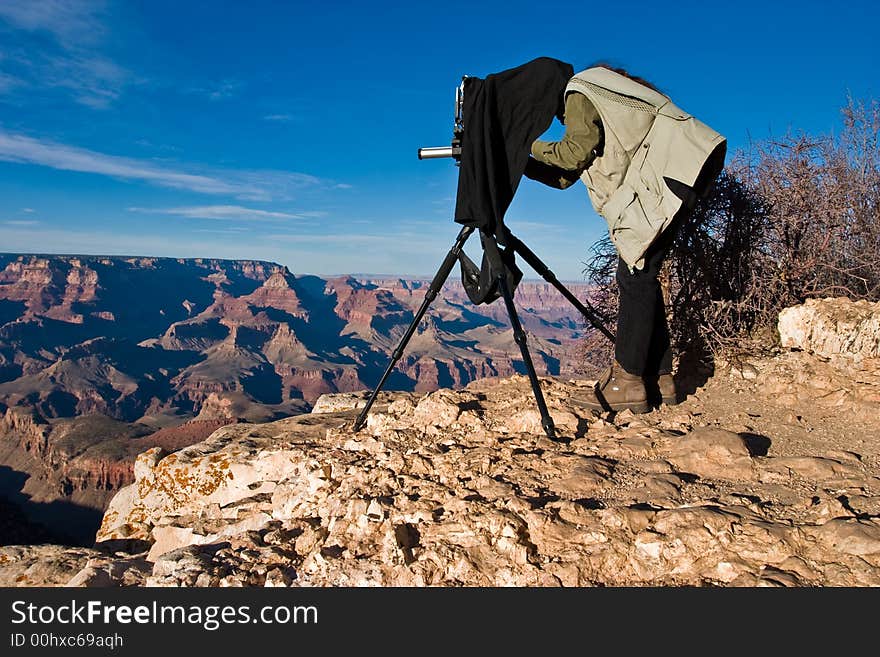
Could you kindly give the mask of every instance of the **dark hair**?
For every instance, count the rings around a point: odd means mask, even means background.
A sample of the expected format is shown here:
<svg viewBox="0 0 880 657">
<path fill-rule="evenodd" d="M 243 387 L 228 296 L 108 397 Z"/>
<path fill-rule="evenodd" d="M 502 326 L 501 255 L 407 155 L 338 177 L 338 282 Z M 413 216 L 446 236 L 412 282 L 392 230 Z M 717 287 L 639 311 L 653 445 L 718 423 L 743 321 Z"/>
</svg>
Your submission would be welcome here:
<svg viewBox="0 0 880 657">
<path fill-rule="evenodd" d="M 662 94 L 663 92 L 650 82 L 640 77 L 634 76 L 624 69 L 619 67 L 615 67 L 605 62 L 600 61 L 591 65 L 590 68 L 600 67 L 617 73 L 625 77 Z"/>
</svg>

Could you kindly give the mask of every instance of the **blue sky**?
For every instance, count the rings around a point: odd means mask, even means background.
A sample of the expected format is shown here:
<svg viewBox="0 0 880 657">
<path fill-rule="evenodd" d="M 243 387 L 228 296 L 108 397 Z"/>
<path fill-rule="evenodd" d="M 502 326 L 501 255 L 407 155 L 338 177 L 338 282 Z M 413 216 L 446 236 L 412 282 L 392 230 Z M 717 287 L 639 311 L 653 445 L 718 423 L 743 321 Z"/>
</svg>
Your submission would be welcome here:
<svg viewBox="0 0 880 657">
<path fill-rule="evenodd" d="M 482 77 L 544 55 L 564 60 L 579 70 L 602 58 L 653 81 L 680 105 L 728 137 L 731 151 L 792 129 L 819 134 L 838 129 L 845 96 L 878 97 L 878 10 L 874 2 L 599 3 L 481 2 L 250 2 L 138 0 L 0 0 L 0 252 L 121 254 L 266 259 L 287 265 L 295 273 L 354 273 L 433 274 L 458 233 L 452 218 L 457 172 L 451 160 L 418 161 L 416 148 L 450 143 L 454 90 L 463 74 Z M 508 223 L 562 279 L 579 280 L 591 244 L 605 228 L 580 185 L 561 192 L 524 180 L 508 214 Z M 559 138 L 562 128 L 555 124 L 546 137 Z"/>
</svg>

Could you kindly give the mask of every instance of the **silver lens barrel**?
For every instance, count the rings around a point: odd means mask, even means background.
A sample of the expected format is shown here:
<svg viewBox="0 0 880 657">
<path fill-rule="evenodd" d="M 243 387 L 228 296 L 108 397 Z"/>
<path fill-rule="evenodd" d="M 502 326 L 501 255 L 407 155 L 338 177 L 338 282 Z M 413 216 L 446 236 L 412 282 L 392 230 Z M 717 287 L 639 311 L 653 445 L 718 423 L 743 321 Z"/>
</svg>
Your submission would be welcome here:
<svg viewBox="0 0 880 657">
<path fill-rule="evenodd" d="M 434 147 L 418 148 L 418 159 L 426 159 L 445 158 L 453 156 L 453 148 L 450 146 L 446 147 Z"/>
<path fill-rule="evenodd" d="M 458 146 L 457 147 L 449 146 L 445 147 L 434 147 L 418 148 L 418 159 L 432 159 L 454 157 L 460 156 L 461 152 L 461 148 Z"/>
</svg>

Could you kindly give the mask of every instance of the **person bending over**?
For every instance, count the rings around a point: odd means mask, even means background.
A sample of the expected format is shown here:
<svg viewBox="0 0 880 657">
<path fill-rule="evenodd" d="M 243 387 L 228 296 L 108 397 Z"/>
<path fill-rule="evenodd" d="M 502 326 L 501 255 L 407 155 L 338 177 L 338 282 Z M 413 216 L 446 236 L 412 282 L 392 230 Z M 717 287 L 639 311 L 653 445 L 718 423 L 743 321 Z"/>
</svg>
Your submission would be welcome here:
<svg viewBox="0 0 880 657">
<path fill-rule="evenodd" d="M 607 222 L 611 239 L 619 255 L 616 276 L 619 289 L 619 309 L 613 362 L 586 397 L 574 400 L 585 407 L 600 410 L 647 412 L 653 405 L 677 403 L 670 336 L 658 274 L 680 224 L 692 210 L 697 198 L 706 196 L 723 165 L 726 149 L 725 138 L 679 108 L 653 85 L 618 68 L 599 63 L 571 77 L 563 95 L 565 135 L 560 141 L 534 141 L 525 174 L 528 178 L 562 190 L 581 180 L 585 185 L 594 208 Z"/>
</svg>

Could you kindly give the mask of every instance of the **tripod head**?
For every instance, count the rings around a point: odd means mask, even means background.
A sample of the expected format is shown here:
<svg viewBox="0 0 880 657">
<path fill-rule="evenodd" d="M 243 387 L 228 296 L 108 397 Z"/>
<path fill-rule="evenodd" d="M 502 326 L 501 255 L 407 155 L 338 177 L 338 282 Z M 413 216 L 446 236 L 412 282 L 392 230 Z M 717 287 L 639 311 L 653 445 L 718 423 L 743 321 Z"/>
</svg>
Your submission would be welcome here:
<svg viewBox="0 0 880 657">
<path fill-rule="evenodd" d="M 433 159 L 451 157 L 455 159 L 457 167 L 460 163 L 461 151 L 461 144 L 464 130 L 463 119 L 464 87 L 468 76 L 464 75 L 460 84 L 456 89 L 455 96 L 455 104 L 453 134 L 450 147 L 424 147 L 418 149 L 418 159 Z"/>
</svg>

